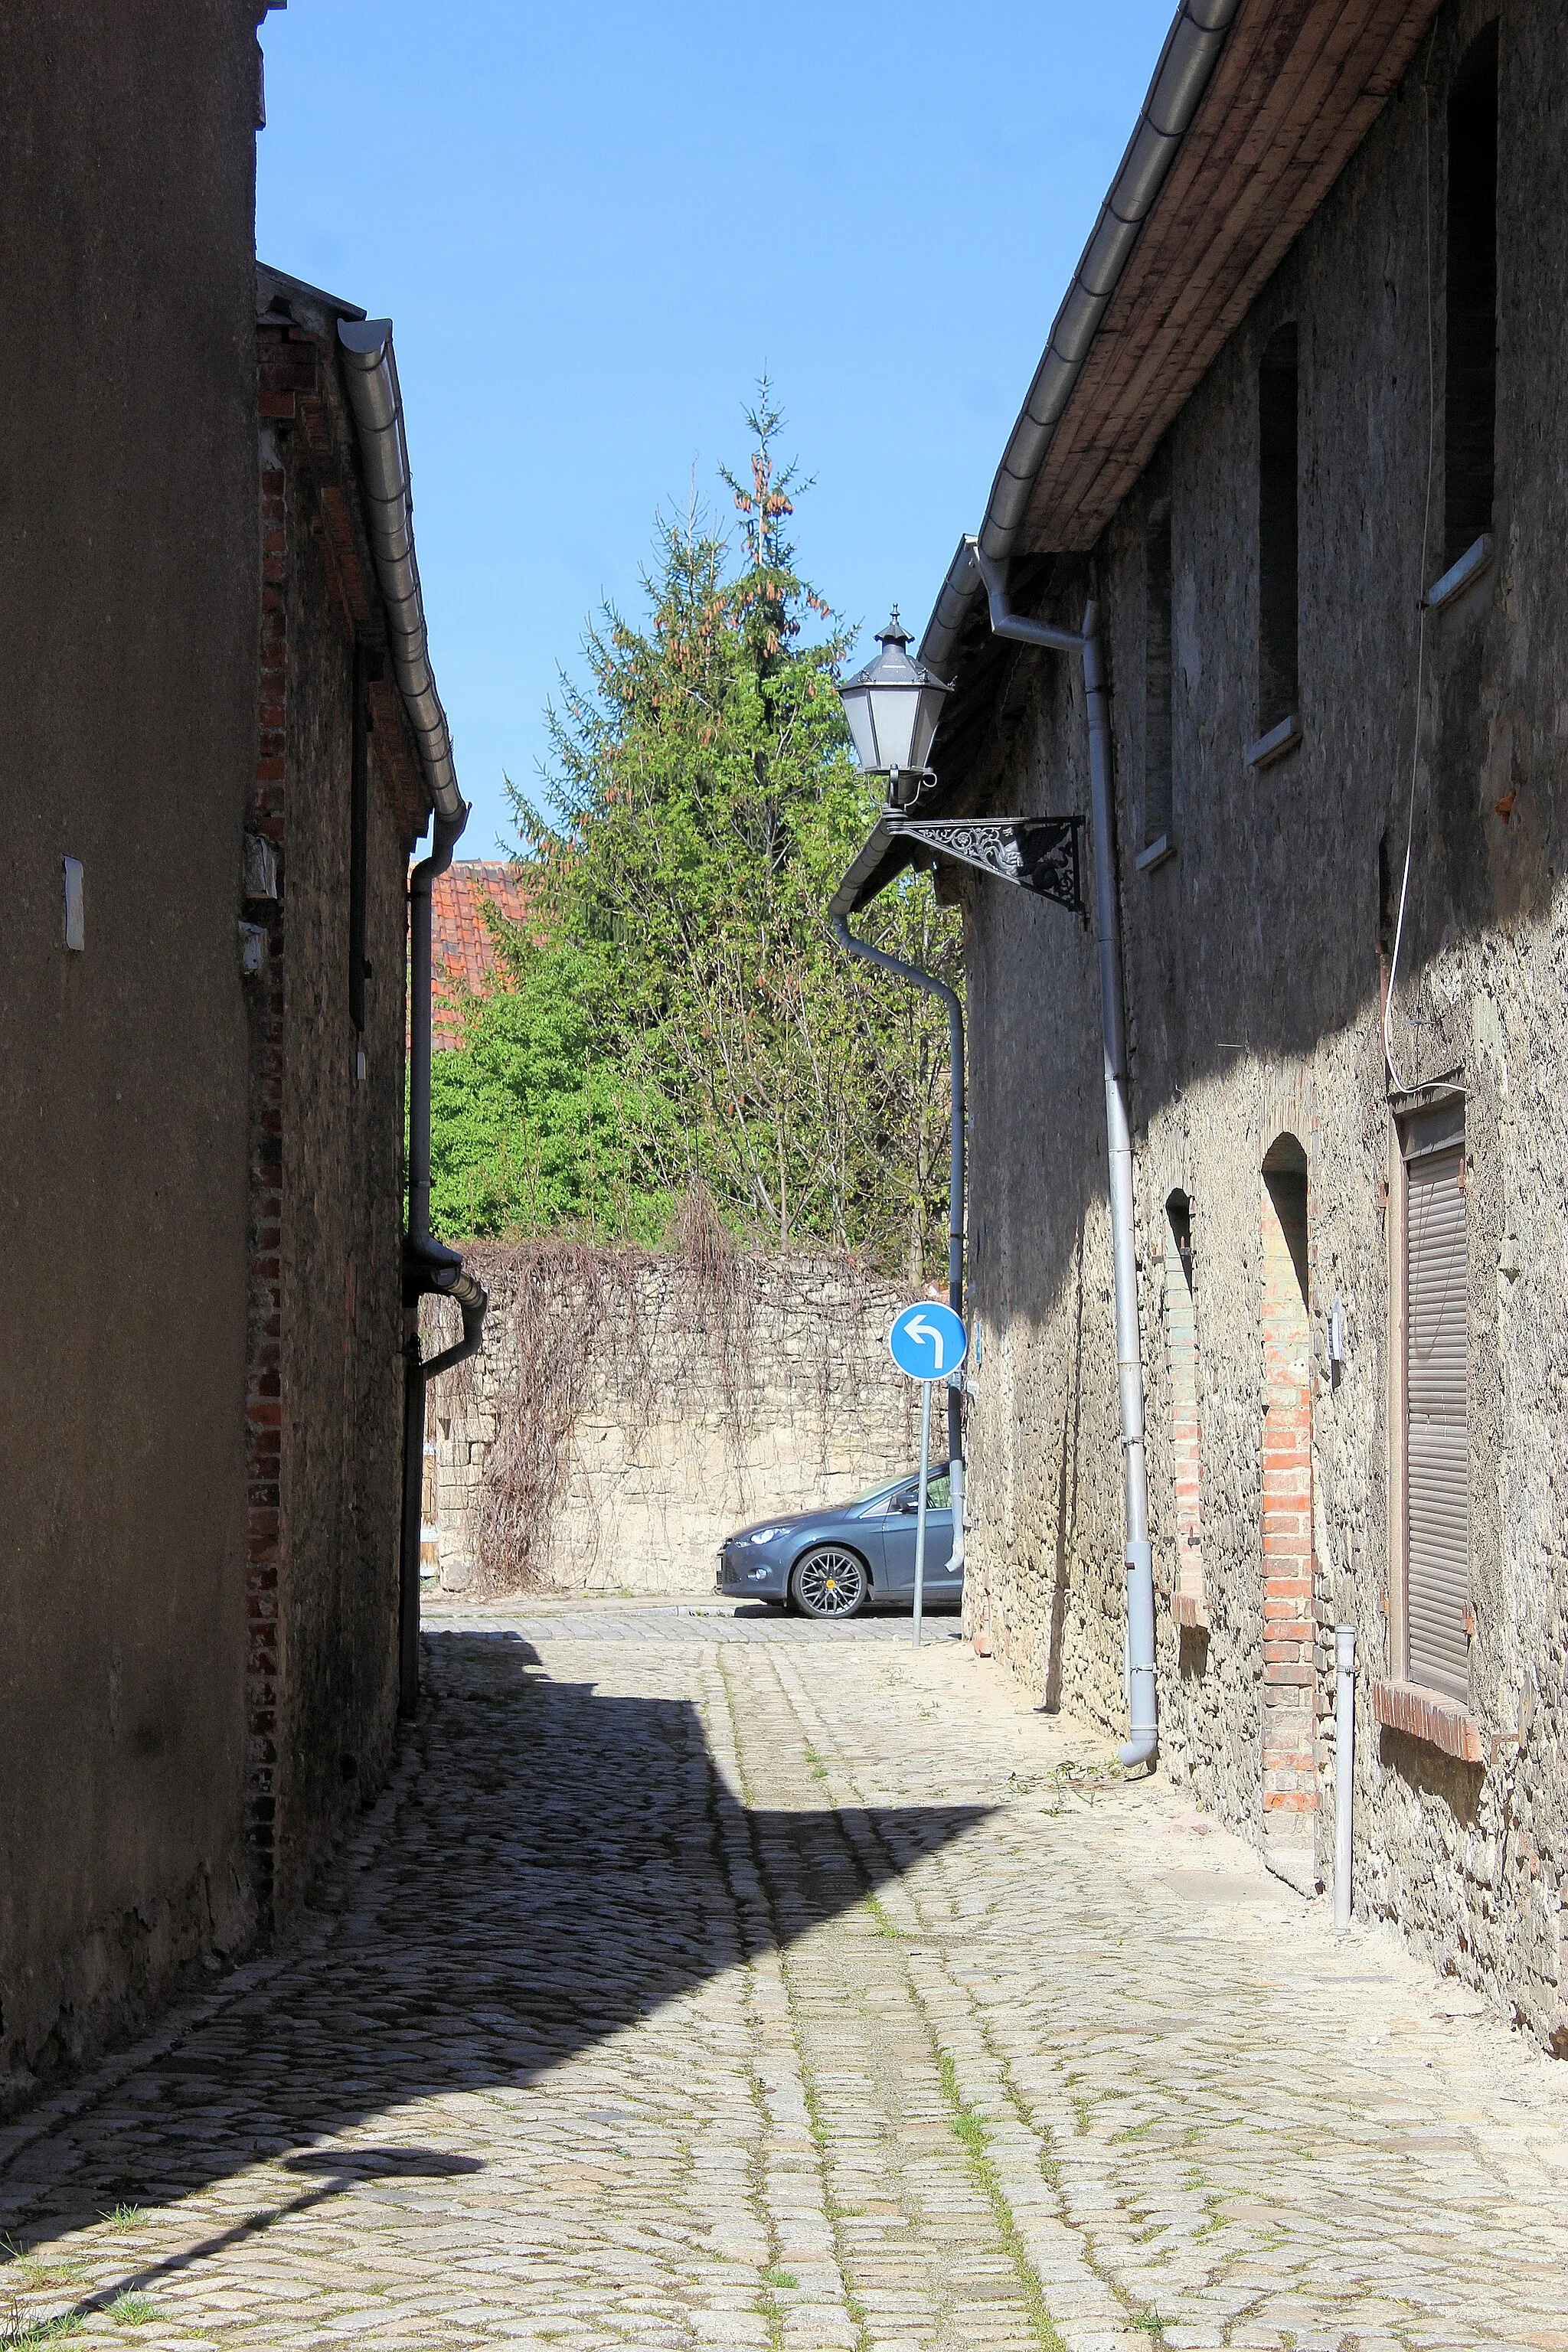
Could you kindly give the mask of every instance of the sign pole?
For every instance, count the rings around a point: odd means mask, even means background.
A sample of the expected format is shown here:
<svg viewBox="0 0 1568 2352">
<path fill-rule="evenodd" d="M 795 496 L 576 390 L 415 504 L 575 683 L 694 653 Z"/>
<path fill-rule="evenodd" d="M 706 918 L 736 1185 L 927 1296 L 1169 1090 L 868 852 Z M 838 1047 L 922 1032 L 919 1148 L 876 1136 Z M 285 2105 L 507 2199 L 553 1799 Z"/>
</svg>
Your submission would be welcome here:
<svg viewBox="0 0 1568 2352">
<path fill-rule="evenodd" d="M 922 1406 L 919 1497 L 918 1506 L 911 1644 L 917 1650 L 921 1644 L 930 1445 L 931 1381 L 921 1381 Z"/>
</svg>

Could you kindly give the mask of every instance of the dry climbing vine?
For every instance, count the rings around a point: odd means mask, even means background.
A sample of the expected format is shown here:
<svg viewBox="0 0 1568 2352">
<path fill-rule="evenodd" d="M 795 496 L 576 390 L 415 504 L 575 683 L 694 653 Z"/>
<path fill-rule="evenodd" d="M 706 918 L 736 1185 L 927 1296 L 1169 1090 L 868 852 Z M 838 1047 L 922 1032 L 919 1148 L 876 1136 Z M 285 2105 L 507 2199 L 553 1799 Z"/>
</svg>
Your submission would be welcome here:
<svg viewBox="0 0 1568 2352">
<path fill-rule="evenodd" d="M 719 1396 L 723 1431 L 734 1463 L 762 1409 L 766 1375 L 755 1344 L 758 1307 L 784 1276 L 812 1284 L 812 1378 L 816 1414 L 825 1436 L 833 1415 L 855 1411 L 861 1400 L 860 1352 L 873 1280 L 847 1254 L 794 1260 L 736 1247 L 703 1192 L 688 1194 L 665 1252 L 654 1253 L 557 1236 L 515 1244 L 469 1243 L 464 1253 L 491 1297 L 484 1350 L 446 1377 L 451 1385 L 436 1409 L 474 1432 L 493 1423 L 469 1519 L 468 1545 L 479 1584 L 491 1591 L 525 1589 L 544 1581 L 553 1521 L 572 1471 L 575 1426 L 596 1392 L 614 1394 L 618 1423 L 632 1436 L 651 1427 L 673 1363 L 699 1361 Z M 457 1315 L 440 1300 L 426 1302 L 425 1343 L 427 1351 L 456 1335 Z"/>
</svg>

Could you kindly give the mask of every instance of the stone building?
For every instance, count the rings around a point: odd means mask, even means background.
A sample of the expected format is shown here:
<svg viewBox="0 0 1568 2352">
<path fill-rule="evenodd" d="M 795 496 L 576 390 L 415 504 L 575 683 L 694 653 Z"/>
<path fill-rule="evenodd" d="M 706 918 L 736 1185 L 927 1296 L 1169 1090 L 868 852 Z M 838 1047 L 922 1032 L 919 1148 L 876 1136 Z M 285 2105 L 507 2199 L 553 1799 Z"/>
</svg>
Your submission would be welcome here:
<svg viewBox="0 0 1568 2352">
<path fill-rule="evenodd" d="M 1084 664 L 995 633 L 1011 610 L 1080 633 L 1092 598 L 1109 688 L 1113 831 L 1087 844 L 1119 929 L 1163 1763 L 1306 1892 L 1332 1875 L 1334 1625 L 1357 1631 L 1354 1898 L 1560 2049 L 1568 2048 L 1568 1123 L 1560 1075 L 1568 1003 L 1568 593 L 1560 553 L 1568 527 L 1568 265 L 1559 194 L 1568 153 L 1568 41 L 1552 0 L 1187 0 L 997 476 L 978 541 L 960 545 L 920 652 L 952 684 L 916 818 L 1073 817 L 1091 806 Z M 938 878 L 967 917 L 973 1127 L 968 1233 L 977 1365 L 970 1421 L 970 1617 L 1047 1699 L 1125 1721 L 1128 1620 L 1099 947 L 1115 930 L 941 854 Z M 936 854 L 893 814 L 872 836 L 840 897 L 861 905 L 906 861 Z"/>
<path fill-rule="evenodd" d="M 364 310 L 261 266 L 256 289 L 259 522 L 263 585 L 255 771 L 245 846 L 247 930 L 259 966 L 249 982 L 250 1185 L 248 1469 L 247 1832 L 261 1915 L 287 1920 L 342 1820 L 384 1777 L 397 1713 L 405 1437 L 403 1149 L 408 857 L 431 808 L 419 738 L 392 657 L 389 597 L 378 563 L 362 430 L 352 405 L 339 329 L 363 327 Z"/>
<path fill-rule="evenodd" d="M 5 797 L 11 892 L 0 939 L 0 1149 L 12 1238 L 0 1281 L 9 1344 L 0 1381 L 0 2105 L 132 2026 L 193 1970 L 219 1967 L 293 1903 L 342 1819 L 385 1766 L 397 1705 L 405 1410 L 411 1290 L 461 1279 L 438 1251 L 403 1265 L 406 853 L 435 806 L 447 855 L 462 803 L 431 742 L 432 687 L 409 669 L 410 602 L 390 600 L 384 540 L 407 520 L 352 397 L 376 352 L 341 347 L 358 314 L 262 275 L 254 258 L 254 134 L 261 121 L 260 0 L 173 0 L 154 10 L 47 1 L 4 10 L 5 455 L 0 582 L 9 619 Z"/>
</svg>

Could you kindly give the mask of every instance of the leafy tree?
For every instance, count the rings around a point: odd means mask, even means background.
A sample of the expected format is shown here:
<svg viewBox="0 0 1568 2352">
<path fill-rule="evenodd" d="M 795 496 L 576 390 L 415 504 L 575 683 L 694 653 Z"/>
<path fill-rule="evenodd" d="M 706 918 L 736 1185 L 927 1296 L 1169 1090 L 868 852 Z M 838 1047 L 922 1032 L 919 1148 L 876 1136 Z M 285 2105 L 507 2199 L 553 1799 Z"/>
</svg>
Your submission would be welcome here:
<svg viewBox="0 0 1568 2352">
<path fill-rule="evenodd" d="M 780 421 L 765 384 L 747 419 L 755 443 L 747 476 L 722 475 L 741 521 L 738 562 L 719 525 L 697 505 L 660 521 L 641 625 L 608 607 L 586 635 L 586 679 L 567 680 L 551 718 L 552 769 L 546 814 L 511 793 L 546 948 L 507 940 L 510 990 L 470 1012 L 463 1054 L 443 1056 L 438 1208 L 447 1229 L 534 1230 L 563 1223 L 644 1235 L 695 1185 L 705 1187 L 733 1230 L 782 1246 L 832 1241 L 920 1273 L 943 1259 L 947 1136 L 946 1026 L 928 998 L 845 957 L 828 933 L 825 907 L 875 815 L 875 802 L 853 764 L 833 677 L 850 637 L 797 572 L 786 529 L 803 484 L 774 453 Z M 866 935 L 951 976 L 960 964 L 957 918 L 936 908 L 926 878 L 910 876 L 867 913 Z"/>
</svg>

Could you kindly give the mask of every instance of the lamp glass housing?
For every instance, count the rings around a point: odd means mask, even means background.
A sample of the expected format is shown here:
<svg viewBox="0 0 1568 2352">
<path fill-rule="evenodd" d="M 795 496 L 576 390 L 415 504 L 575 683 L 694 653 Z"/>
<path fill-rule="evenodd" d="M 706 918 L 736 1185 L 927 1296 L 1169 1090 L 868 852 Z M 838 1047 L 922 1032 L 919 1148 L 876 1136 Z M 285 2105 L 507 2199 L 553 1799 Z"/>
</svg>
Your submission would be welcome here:
<svg viewBox="0 0 1568 2352">
<path fill-rule="evenodd" d="M 877 775 L 925 771 L 944 698 L 952 688 L 908 652 L 909 635 L 900 626 L 896 606 L 887 628 L 879 634 L 879 656 L 838 688 L 857 755 L 863 769 Z"/>
</svg>

